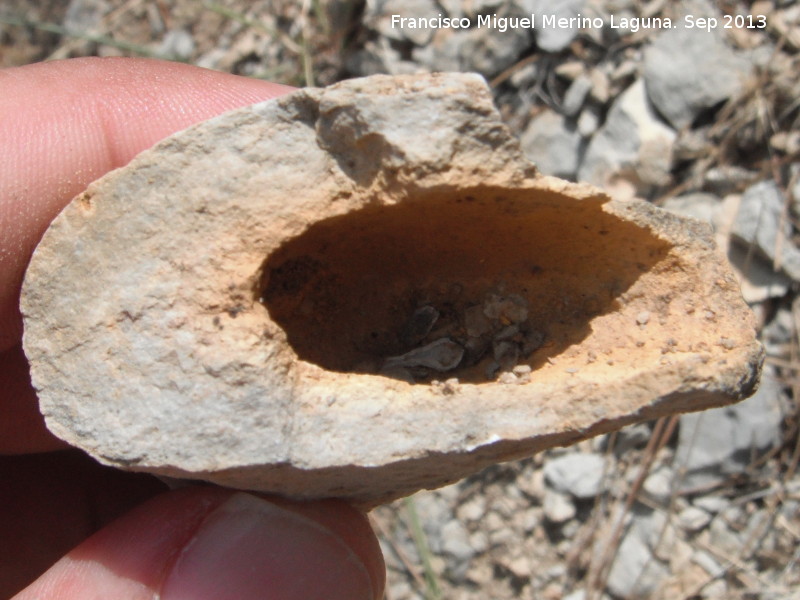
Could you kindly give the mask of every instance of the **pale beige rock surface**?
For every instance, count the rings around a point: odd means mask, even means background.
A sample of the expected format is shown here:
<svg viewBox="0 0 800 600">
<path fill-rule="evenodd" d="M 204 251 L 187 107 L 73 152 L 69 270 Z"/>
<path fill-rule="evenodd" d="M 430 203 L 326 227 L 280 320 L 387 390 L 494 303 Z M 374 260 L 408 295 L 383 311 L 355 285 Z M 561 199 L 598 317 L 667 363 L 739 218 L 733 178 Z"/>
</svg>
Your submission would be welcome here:
<svg viewBox="0 0 800 600">
<path fill-rule="evenodd" d="M 613 202 L 595 188 L 537 175 L 498 116 L 483 80 L 467 74 L 353 79 L 325 89 L 309 89 L 224 115 L 171 137 L 90 186 L 54 222 L 34 255 L 23 289 L 24 344 L 47 423 L 54 433 L 110 465 L 299 497 L 343 496 L 366 506 L 455 480 L 491 463 L 574 442 L 638 420 L 729 403 L 752 394 L 763 358 L 751 315 L 728 268 L 714 248 L 710 228 L 638 201 Z"/>
</svg>

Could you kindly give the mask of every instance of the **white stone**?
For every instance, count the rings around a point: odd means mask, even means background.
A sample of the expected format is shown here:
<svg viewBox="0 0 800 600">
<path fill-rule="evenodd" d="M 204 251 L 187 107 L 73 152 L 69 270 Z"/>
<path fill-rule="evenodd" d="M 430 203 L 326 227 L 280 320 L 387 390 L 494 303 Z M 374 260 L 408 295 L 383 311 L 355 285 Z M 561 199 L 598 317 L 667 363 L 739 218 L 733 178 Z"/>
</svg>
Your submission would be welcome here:
<svg viewBox="0 0 800 600">
<path fill-rule="evenodd" d="M 701 112 L 739 94 L 744 87 L 751 70 L 750 62 L 725 43 L 723 28 L 716 28 L 710 31 L 700 28 L 686 28 L 682 17 L 675 23 L 679 26 L 662 32 L 645 51 L 644 74 L 648 96 L 661 114 L 677 129 L 688 127 Z M 688 13 L 697 19 L 703 14 L 687 9 Z M 718 21 L 723 17 L 715 10 Z"/>
<path fill-rule="evenodd" d="M 564 18 L 568 19 L 573 18 L 570 23 L 575 23 L 574 19 L 581 11 L 585 4 L 585 0 L 517 0 L 525 15 L 536 14 L 536 42 L 538 47 L 545 52 L 559 52 L 568 46 L 579 32 L 578 26 L 564 27 L 543 27 L 542 15 L 552 16 L 558 19 Z"/>
<path fill-rule="evenodd" d="M 549 489 L 544 493 L 543 503 L 544 515 L 551 523 L 561 524 L 573 518 L 576 513 L 576 509 L 569 495 L 553 490 Z"/>
<path fill-rule="evenodd" d="M 674 472 L 669 467 L 662 467 L 650 473 L 645 480 L 643 487 L 644 493 L 652 500 L 663 506 L 667 506 L 673 493 L 673 484 Z"/>
<path fill-rule="evenodd" d="M 669 181 L 672 161 L 672 148 L 676 135 L 674 131 L 660 121 L 647 100 L 643 81 L 639 79 L 620 95 L 609 111 L 606 121 L 590 142 L 578 173 L 579 179 L 603 186 L 617 176 L 630 181 L 644 194 L 653 186 L 662 185 Z"/>
<path fill-rule="evenodd" d="M 544 466 L 545 479 L 559 492 L 568 493 L 577 498 L 582 499 L 592 498 L 601 491 L 601 486 L 604 475 L 604 460 L 600 455 L 589 453 L 570 453 L 547 461 Z"/>
<path fill-rule="evenodd" d="M 800 281 L 800 250 L 794 245 L 792 228 L 790 220 L 786 218 L 784 213 L 785 201 L 784 195 L 773 180 L 759 182 L 748 188 L 742 196 L 732 233 L 747 248 L 754 247 L 796 281 Z"/>
<path fill-rule="evenodd" d="M 616 552 L 607 580 L 607 588 L 614 596 L 622 598 L 648 598 L 666 578 L 669 574 L 668 568 L 660 561 L 653 556 L 650 549 L 635 527 L 631 527 L 624 536 Z"/>
<path fill-rule="evenodd" d="M 521 145 L 526 155 L 539 169 L 542 173 L 574 180 L 577 172 L 584 144 L 582 136 L 577 130 L 575 125 L 569 123 L 560 115 L 553 111 L 545 111 L 530 122 L 521 137 Z"/>
<path fill-rule="evenodd" d="M 470 542 L 469 534 L 463 524 L 457 520 L 449 520 L 442 528 L 440 533 L 442 541 L 441 548 L 443 552 L 461 561 L 468 561 L 474 556 L 475 551 Z"/>
<path fill-rule="evenodd" d="M 783 413 L 781 398 L 781 384 L 767 371 L 756 394 L 742 403 L 732 406 L 698 413 L 683 415 L 680 422 L 679 438 L 675 459 L 676 468 L 687 470 L 680 487 L 685 490 L 715 484 L 723 481 L 732 474 L 743 472 L 755 456 L 782 443 L 781 428 Z"/>
<path fill-rule="evenodd" d="M 701 530 L 709 523 L 712 517 L 709 513 L 695 506 L 689 506 L 678 514 L 678 524 L 685 530 L 693 533 Z"/>
</svg>

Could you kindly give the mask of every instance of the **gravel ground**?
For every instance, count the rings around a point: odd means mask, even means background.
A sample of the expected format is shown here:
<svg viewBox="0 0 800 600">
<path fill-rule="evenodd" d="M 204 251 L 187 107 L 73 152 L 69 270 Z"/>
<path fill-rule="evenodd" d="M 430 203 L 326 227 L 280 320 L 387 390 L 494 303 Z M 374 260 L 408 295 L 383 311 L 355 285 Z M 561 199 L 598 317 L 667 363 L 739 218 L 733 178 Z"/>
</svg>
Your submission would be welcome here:
<svg viewBox="0 0 800 600">
<path fill-rule="evenodd" d="M 375 510 L 370 517 L 381 538 L 389 574 L 386 600 L 507 598 L 602 599 L 800 598 L 800 492 L 797 391 L 800 254 L 797 244 L 800 213 L 800 5 L 793 1 L 772 0 L 669 3 L 664 0 L 513 0 L 314 1 L 74 0 L 70 2 L 7 0 L 0 7 L 0 67 L 74 56 L 155 56 L 294 85 L 325 85 L 351 76 L 443 70 L 479 71 L 490 83 L 504 118 L 543 173 L 600 184 L 618 197 L 642 196 L 660 206 L 710 222 L 742 282 L 743 293 L 757 315 L 768 356 L 762 385 L 756 396 L 736 406 L 637 425 L 614 434 L 490 469 L 444 489 L 422 493 Z M 392 16 L 470 19 L 467 29 L 392 27 Z M 528 28 L 507 20 L 532 14 L 583 18 L 582 27 Z M 493 17 L 488 26 L 477 27 L 479 17 Z"/>
</svg>

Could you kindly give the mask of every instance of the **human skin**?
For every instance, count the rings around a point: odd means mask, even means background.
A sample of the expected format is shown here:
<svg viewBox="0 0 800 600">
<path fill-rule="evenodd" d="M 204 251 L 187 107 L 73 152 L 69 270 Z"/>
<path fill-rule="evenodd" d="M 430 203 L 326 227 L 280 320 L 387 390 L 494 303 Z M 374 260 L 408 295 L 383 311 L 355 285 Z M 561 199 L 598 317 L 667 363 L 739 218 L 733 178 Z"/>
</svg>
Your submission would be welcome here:
<svg viewBox="0 0 800 600">
<path fill-rule="evenodd" d="M 339 500 L 300 503 L 274 498 L 267 499 L 209 486 L 193 486 L 169 492 L 156 478 L 104 468 L 54 437 L 44 426 L 21 347 L 22 326 L 18 295 L 30 255 L 50 222 L 67 202 L 96 178 L 129 162 L 134 155 L 174 132 L 224 111 L 288 93 L 292 88 L 173 63 L 142 59 L 71 59 L 0 71 L 0 456 L 0 597 L 68 600 L 97 598 L 222 600 L 226 598 L 287 600 L 321 598 L 376 599 L 381 597 L 386 575 L 379 547 L 365 516 Z"/>
</svg>

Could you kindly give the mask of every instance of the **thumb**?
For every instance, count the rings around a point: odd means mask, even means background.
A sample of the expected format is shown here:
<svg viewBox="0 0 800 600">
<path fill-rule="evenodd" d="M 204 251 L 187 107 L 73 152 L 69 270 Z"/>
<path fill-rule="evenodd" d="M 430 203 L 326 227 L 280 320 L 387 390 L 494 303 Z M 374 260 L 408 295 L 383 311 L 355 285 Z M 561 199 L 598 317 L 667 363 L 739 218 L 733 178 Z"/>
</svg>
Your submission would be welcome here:
<svg viewBox="0 0 800 600">
<path fill-rule="evenodd" d="M 13 599 L 86 600 L 117 598 L 136 600 L 245 600 L 256 599 L 279 600 L 375 600 L 381 597 L 384 583 L 384 568 L 378 544 L 364 515 L 340 501 L 293 503 L 280 500 L 268 501 L 253 495 L 214 488 L 194 487 L 167 493 L 144 504 L 82 543 Z"/>
</svg>

